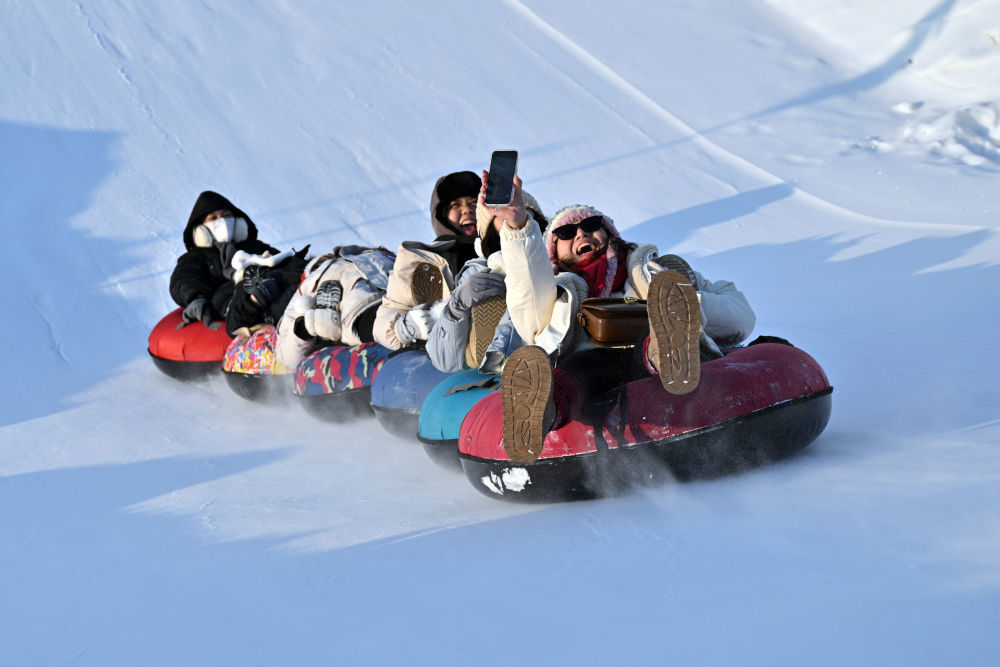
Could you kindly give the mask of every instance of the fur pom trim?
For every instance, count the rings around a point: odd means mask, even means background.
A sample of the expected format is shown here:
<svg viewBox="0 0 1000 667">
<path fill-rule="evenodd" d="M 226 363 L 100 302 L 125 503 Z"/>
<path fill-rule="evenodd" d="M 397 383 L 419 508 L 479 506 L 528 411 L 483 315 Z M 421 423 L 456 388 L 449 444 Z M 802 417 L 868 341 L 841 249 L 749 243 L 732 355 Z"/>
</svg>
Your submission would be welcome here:
<svg viewBox="0 0 1000 667">
<path fill-rule="evenodd" d="M 296 317 L 302 316 L 309 310 L 313 309 L 315 306 L 315 296 L 304 294 L 297 294 L 288 302 L 287 311 L 291 313 Z"/>
<path fill-rule="evenodd" d="M 244 270 L 251 265 L 257 265 L 271 268 L 279 264 L 293 255 L 293 251 L 289 250 L 281 252 L 275 255 L 254 255 L 239 249 L 234 255 L 231 264 L 235 271 L 233 279 L 237 283 L 242 281 Z"/>
<path fill-rule="evenodd" d="M 204 224 L 198 224 L 192 231 L 192 239 L 196 247 L 205 248 L 212 247 L 214 240 L 209 230 L 205 226 Z"/>
<path fill-rule="evenodd" d="M 443 299 L 436 302 L 429 307 L 429 310 L 434 322 L 437 322 L 441 318 L 448 303 L 448 299 Z"/>
</svg>

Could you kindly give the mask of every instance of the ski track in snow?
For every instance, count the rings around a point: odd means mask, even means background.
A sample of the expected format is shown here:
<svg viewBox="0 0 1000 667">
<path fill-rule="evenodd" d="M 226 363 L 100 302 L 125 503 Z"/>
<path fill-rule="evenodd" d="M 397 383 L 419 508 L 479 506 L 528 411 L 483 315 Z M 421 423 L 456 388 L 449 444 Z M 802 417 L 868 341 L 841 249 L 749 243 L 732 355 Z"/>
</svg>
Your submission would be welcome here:
<svg viewBox="0 0 1000 667">
<path fill-rule="evenodd" d="M 161 120 L 154 109 L 144 102 L 126 66 L 127 58 L 110 37 L 96 27 L 92 18 L 85 10 L 81 2 L 77 2 L 74 7 L 86 30 L 100 49 L 105 55 L 121 81 L 125 85 L 129 99 L 139 111 L 142 118 L 146 119 L 160 137 L 165 145 L 176 155 L 183 155 L 183 150 L 178 138 L 167 130 L 165 123 Z"/>
<path fill-rule="evenodd" d="M 678 141 L 692 141 L 710 155 L 721 160 L 730 167 L 760 179 L 765 186 L 787 184 L 785 180 L 764 168 L 723 148 L 679 119 L 659 103 L 647 95 L 570 38 L 533 12 L 518 0 L 504 0 L 505 4 L 533 25 L 547 37 L 612 86 L 626 94 L 637 103 L 684 137 Z M 792 184 L 797 197 L 818 210 L 837 215 L 859 224 L 911 229 L 955 235 L 986 230 L 984 226 L 961 225 L 895 220 L 866 215 L 823 199 Z M 651 141 L 655 141 L 647 132 L 640 130 Z M 664 148 L 661 143 L 656 149 Z"/>
</svg>

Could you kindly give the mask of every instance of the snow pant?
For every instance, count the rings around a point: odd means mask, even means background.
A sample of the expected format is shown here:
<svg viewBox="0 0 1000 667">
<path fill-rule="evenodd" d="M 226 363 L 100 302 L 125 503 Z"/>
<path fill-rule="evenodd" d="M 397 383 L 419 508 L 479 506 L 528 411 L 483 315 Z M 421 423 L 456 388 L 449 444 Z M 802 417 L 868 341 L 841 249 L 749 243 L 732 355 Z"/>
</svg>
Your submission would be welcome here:
<svg viewBox="0 0 1000 667">
<path fill-rule="evenodd" d="M 643 359 L 643 345 L 629 348 L 595 348 L 573 353 L 559 362 L 553 372 L 554 388 L 554 399 L 557 410 L 557 427 L 579 408 L 579 414 L 592 424 L 600 423 L 617 403 L 620 392 L 628 382 L 650 376 Z"/>
</svg>

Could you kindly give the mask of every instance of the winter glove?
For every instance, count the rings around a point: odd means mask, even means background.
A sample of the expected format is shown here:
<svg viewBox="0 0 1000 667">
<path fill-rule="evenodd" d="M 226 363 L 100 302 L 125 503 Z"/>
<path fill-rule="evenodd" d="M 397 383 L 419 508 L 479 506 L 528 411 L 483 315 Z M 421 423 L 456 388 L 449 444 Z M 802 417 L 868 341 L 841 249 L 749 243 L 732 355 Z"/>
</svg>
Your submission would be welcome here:
<svg viewBox="0 0 1000 667">
<path fill-rule="evenodd" d="M 212 307 L 206 298 L 197 298 L 189 303 L 184 309 L 182 314 L 183 322 L 176 328 L 180 328 L 190 323 L 200 321 L 209 326 L 213 323 L 214 317 L 214 313 Z"/>
<path fill-rule="evenodd" d="M 340 341 L 342 334 L 340 311 L 334 308 L 316 308 L 308 311 L 303 315 L 304 325 L 306 330 L 310 335 L 332 341 Z"/>
<path fill-rule="evenodd" d="M 434 323 L 434 318 L 428 309 L 422 305 L 411 309 L 403 316 L 397 320 L 396 331 L 398 336 L 405 345 L 411 345 L 419 341 L 427 341 Z"/>
<path fill-rule="evenodd" d="M 253 299 L 255 303 L 265 308 L 274 302 L 281 295 L 281 290 L 278 281 L 272 278 L 264 278 L 247 283 L 244 283 L 246 292 Z"/>
<path fill-rule="evenodd" d="M 659 257 L 651 261 L 646 265 L 651 277 L 661 270 L 672 270 L 686 276 L 693 286 L 697 289 L 698 285 L 697 278 L 693 270 L 687 261 L 675 254 L 667 254 Z"/>
<path fill-rule="evenodd" d="M 265 308 L 280 296 L 281 289 L 277 280 L 268 277 L 265 268 L 258 265 L 250 265 L 244 270 L 241 284 L 247 296 L 251 297 L 254 304 Z"/>
<path fill-rule="evenodd" d="M 505 278 L 503 274 L 484 271 L 480 271 L 470 276 L 458 286 L 449 299 L 448 306 L 449 312 L 454 319 L 461 320 L 468 316 L 472 306 L 492 297 L 501 296 L 506 294 Z"/>
</svg>

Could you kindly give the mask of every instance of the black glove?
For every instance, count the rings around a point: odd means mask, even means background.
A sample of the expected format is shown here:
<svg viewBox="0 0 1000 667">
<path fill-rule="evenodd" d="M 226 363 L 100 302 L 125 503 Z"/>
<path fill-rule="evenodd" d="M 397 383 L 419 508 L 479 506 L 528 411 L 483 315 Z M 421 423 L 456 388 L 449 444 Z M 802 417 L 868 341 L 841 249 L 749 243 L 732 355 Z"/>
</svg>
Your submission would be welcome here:
<svg viewBox="0 0 1000 667">
<path fill-rule="evenodd" d="M 281 290 L 278 280 L 268 277 L 263 267 L 252 265 L 244 271 L 242 283 L 243 288 L 247 295 L 252 297 L 254 303 L 265 308 L 275 301 L 280 296 Z"/>
<path fill-rule="evenodd" d="M 482 271 L 473 274 L 458 286 L 449 299 L 448 308 L 453 319 L 462 319 L 468 315 L 473 305 L 495 296 L 502 296 L 506 294 L 506 288 L 504 280 L 504 275 L 487 271 Z"/>
<path fill-rule="evenodd" d="M 200 321 L 209 326 L 214 321 L 214 312 L 212 307 L 206 298 L 197 298 L 189 303 L 185 308 L 182 314 L 183 320 L 182 326 L 193 322 Z"/>
</svg>

